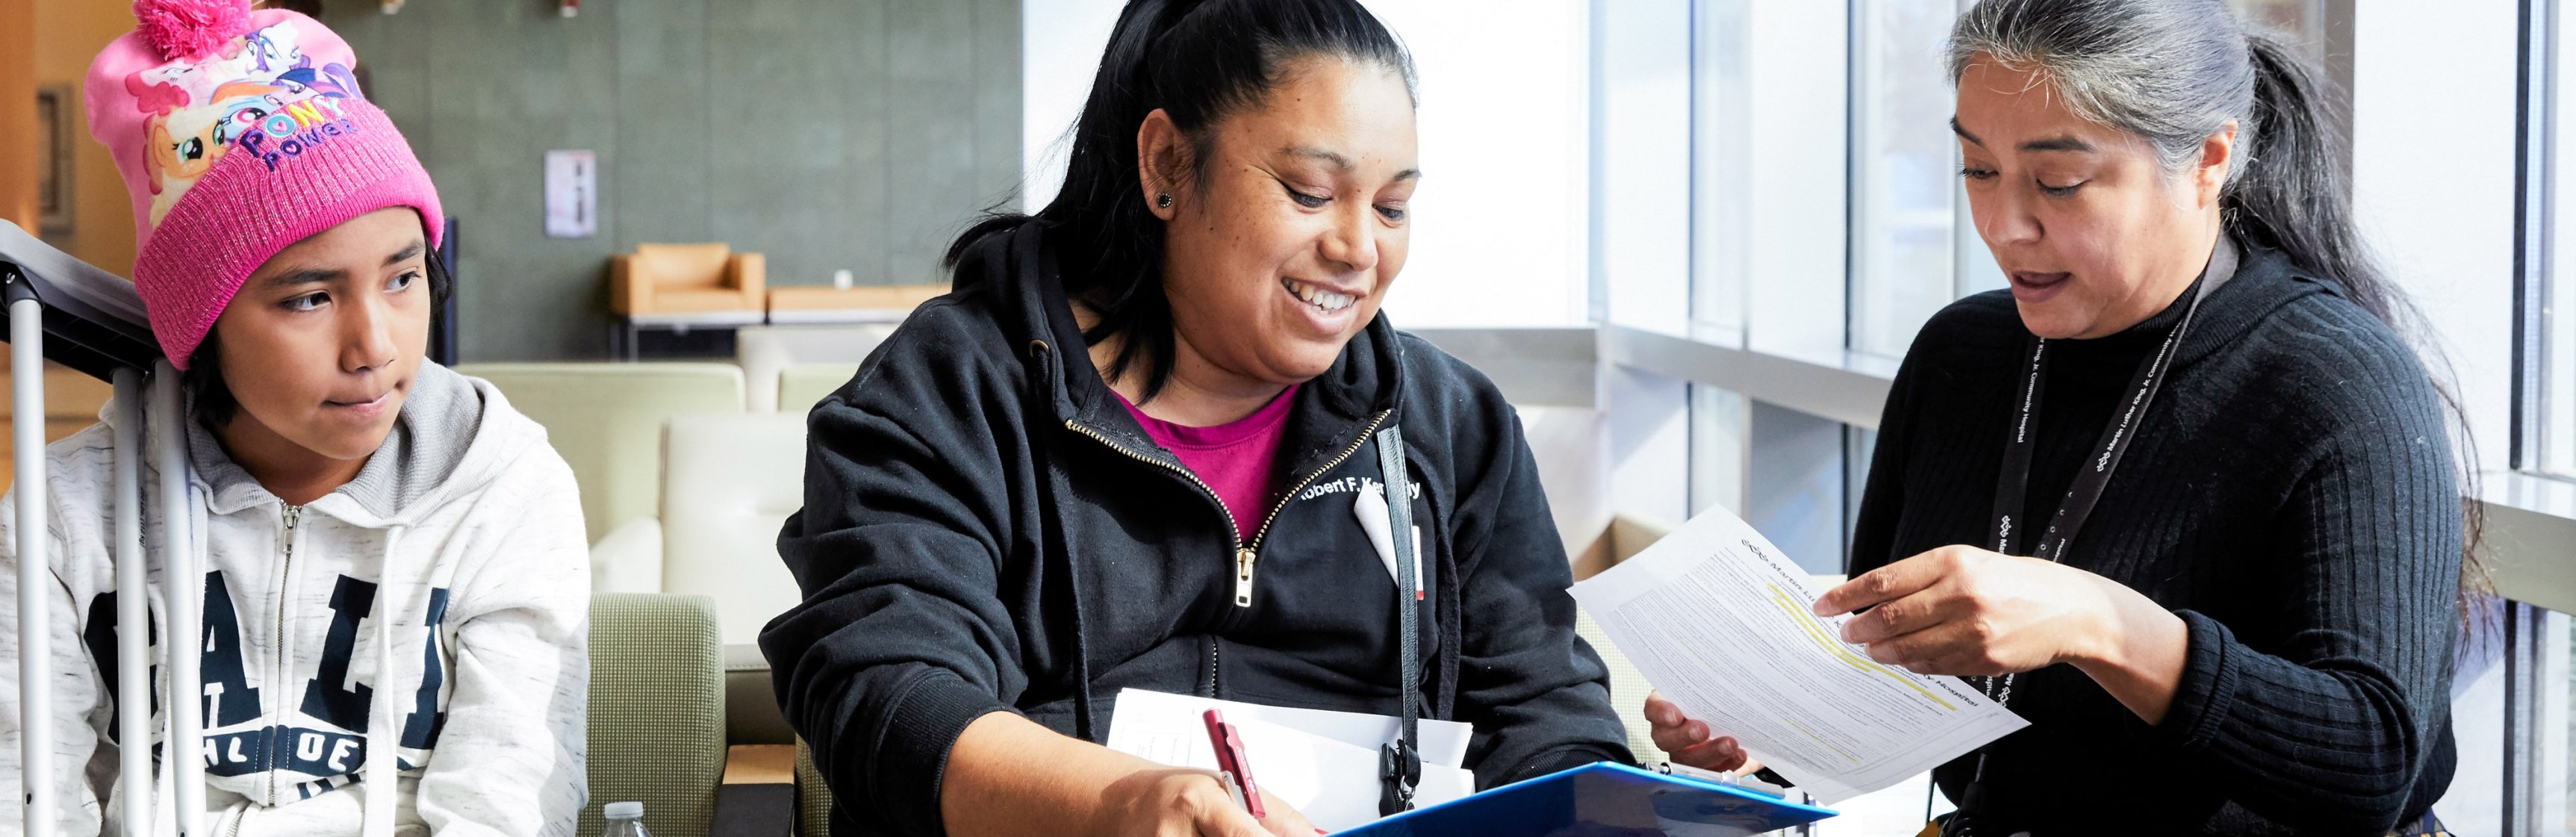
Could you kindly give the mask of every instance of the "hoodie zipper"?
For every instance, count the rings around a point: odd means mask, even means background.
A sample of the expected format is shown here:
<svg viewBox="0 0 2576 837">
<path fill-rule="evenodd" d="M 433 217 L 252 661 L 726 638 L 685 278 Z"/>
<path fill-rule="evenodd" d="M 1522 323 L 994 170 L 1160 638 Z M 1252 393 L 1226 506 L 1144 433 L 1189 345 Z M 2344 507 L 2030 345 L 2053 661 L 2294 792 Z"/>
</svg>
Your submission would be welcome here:
<svg viewBox="0 0 2576 837">
<path fill-rule="evenodd" d="M 1355 439 L 1333 458 L 1300 478 L 1282 493 L 1250 540 L 1244 542 L 1239 528 L 1230 513 L 1223 515 L 1233 543 L 1237 544 L 1233 557 L 1235 566 L 1234 603 L 1237 608 L 1248 608 L 1251 604 L 1260 546 L 1269 530 L 1291 499 L 1317 477 L 1333 469 L 1364 446 L 1380 424 L 1392 413 L 1390 409 L 1373 415 Z M 1205 481 L 1185 467 L 1141 454 L 1074 420 L 1067 419 L 1067 427 L 1131 458 L 1177 472 L 1197 486 L 1223 510 L 1223 501 Z"/>
<path fill-rule="evenodd" d="M 288 660 L 286 587 L 292 573 L 295 532 L 303 509 L 300 505 L 286 504 L 281 506 L 284 526 L 283 551 L 278 587 L 277 624 L 277 666 L 272 672 L 272 677 L 277 677 L 287 670 Z M 274 806 L 278 800 L 277 757 L 279 742 L 273 738 L 268 743 L 266 755 L 268 779 L 268 806 Z M 276 727 L 272 724 L 272 737 Z"/>
<path fill-rule="evenodd" d="M 1364 426 L 1360 434 L 1337 455 L 1320 467 L 1307 474 L 1287 489 L 1262 522 L 1253 539 L 1253 550 L 1258 547 L 1277 518 L 1294 496 L 1316 478 L 1338 466 L 1364 446 L 1392 411 L 1385 410 L 1377 413 Z M 1239 595 L 1238 606 L 1247 606 L 1251 556 L 1248 548 L 1245 557 L 1243 584 L 1246 589 Z M 1398 487 L 1388 486 L 1389 496 L 1394 497 Z M 1403 475 L 1395 475 L 1394 479 L 1403 480 Z"/>
<path fill-rule="evenodd" d="M 1238 545 L 1235 556 L 1238 570 L 1235 592 L 1237 607 L 1249 605 L 1253 549 L 1242 546 L 1242 533 L 1230 514 L 1224 511 L 1223 501 L 1211 486 L 1193 472 L 1177 464 L 1147 456 L 1114 441 L 1105 435 L 1069 418 L 1064 424 L 1067 428 L 1097 441 L 1113 450 L 1138 461 L 1157 466 L 1177 473 L 1201 489 L 1207 497 L 1216 502 L 1229 532 L 1229 542 Z"/>
<path fill-rule="evenodd" d="M 1392 410 L 1382 410 L 1371 417 L 1358 436 L 1337 455 L 1320 467 L 1304 475 L 1285 492 L 1267 514 L 1250 542 L 1243 541 L 1239 527 L 1229 511 L 1223 514 L 1232 542 L 1237 545 L 1233 556 L 1236 572 L 1234 586 L 1234 605 L 1240 610 L 1251 605 L 1259 547 L 1271 527 L 1290 500 L 1317 477 L 1335 468 L 1365 445 L 1380 424 L 1391 415 Z M 1132 459 L 1176 472 L 1198 487 L 1223 510 L 1223 501 L 1205 481 L 1187 468 L 1139 453 L 1072 419 L 1066 419 L 1066 427 Z M 1212 635 L 1209 639 L 1209 658 L 1207 696 L 1217 698 L 1220 645 Z"/>
</svg>

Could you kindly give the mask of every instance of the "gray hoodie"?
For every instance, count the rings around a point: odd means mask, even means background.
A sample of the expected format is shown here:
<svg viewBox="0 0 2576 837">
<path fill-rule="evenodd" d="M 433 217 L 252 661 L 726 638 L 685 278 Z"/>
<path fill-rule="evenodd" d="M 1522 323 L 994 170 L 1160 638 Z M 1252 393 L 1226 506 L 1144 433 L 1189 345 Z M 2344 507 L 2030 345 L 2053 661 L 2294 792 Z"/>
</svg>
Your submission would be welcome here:
<svg viewBox="0 0 2576 837">
<path fill-rule="evenodd" d="M 575 480 L 538 425 L 518 413 L 489 384 L 425 362 L 392 432 L 352 482 L 304 506 L 287 506 L 229 459 L 211 433 L 189 420 L 191 548 L 206 562 L 201 706 L 209 834 L 309 834 L 570 835 L 585 796 L 587 559 Z M 60 834 L 83 836 L 116 826 L 115 590 L 110 512 L 111 425 L 103 422 L 47 447 L 54 576 L 62 587 L 53 613 Z M 14 666 L 0 679 L 0 785 L 16 784 L 19 692 Z M 144 512 L 151 612 L 157 626 L 165 617 L 160 509 L 146 491 Z M 14 504 L 0 503 L 0 624 L 16 619 Z M 156 746 L 168 735 L 166 667 L 155 665 Z M 16 822 L 18 799 L 0 800 L 0 821 Z M 17 638 L 0 635 L 0 656 L 15 658 Z M 166 813 L 171 770 L 157 769 Z M 155 662 L 167 653 L 155 628 Z M 148 457 L 141 484 L 154 484 Z"/>
</svg>

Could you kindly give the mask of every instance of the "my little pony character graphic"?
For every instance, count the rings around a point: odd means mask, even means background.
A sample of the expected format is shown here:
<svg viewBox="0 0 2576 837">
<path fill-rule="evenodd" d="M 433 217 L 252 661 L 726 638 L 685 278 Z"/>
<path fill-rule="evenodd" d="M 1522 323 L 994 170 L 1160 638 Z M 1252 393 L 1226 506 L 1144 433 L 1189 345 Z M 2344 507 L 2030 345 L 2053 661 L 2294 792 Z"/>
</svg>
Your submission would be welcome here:
<svg viewBox="0 0 2576 837">
<path fill-rule="evenodd" d="M 349 68 L 336 62 L 316 65 L 297 48 L 298 27 L 290 20 L 252 31 L 221 46 L 214 56 L 202 61 L 178 60 L 136 72 L 125 80 L 139 111 L 148 114 L 145 169 L 153 198 L 148 220 L 156 226 L 181 195 L 213 166 L 240 135 L 255 130 L 272 115 L 314 98 L 364 98 Z"/>
<path fill-rule="evenodd" d="M 156 114 L 146 124 L 151 138 L 147 148 L 149 166 L 155 177 L 154 192 L 157 196 L 152 209 L 152 220 L 157 223 L 183 190 L 168 188 L 172 184 L 192 184 L 207 172 L 222 150 L 214 132 L 214 123 L 209 121 L 192 127 L 183 125 L 174 133 L 169 114 Z"/>
</svg>

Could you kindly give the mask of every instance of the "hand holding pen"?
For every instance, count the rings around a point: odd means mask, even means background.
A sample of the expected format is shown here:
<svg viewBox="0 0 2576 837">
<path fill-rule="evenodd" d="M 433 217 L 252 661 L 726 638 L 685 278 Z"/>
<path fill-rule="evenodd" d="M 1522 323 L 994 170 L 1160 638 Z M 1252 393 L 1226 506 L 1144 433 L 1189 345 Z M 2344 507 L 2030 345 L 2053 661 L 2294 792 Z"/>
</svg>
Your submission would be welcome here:
<svg viewBox="0 0 2576 837">
<path fill-rule="evenodd" d="M 1302 837 L 1325 834 L 1324 830 L 1313 826 L 1291 807 L 1260 791 L 1240 730 L 1225 721 L 1221 710 L 1210 708 L 1202 716 L 1218 765 L 1218 778 L 1235 806 L 1266 829 L 1265 833 L 1282 837 Z"/>
</svg>

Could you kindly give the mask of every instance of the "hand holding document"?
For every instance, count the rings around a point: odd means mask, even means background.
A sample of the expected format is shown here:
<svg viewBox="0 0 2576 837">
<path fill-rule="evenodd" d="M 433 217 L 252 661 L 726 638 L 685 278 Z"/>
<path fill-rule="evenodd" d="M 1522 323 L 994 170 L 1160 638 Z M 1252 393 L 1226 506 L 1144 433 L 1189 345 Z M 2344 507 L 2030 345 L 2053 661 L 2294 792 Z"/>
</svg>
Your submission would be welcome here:
<svg viewBox="0 0 2576 837">
<path fill-rule="evenodd" d="M 1354 828 L 1379 819 L 1378 747 L 1396 736 L 1399 719 L 1380 715 L 1277 707 L 1126 688 L 1120 692 L 1106 745 L 1113 750 L 1171 766 L 1217 771 L 1224 768 L 1209 735 L 1204 713 L 1218 708 L 1235 731 L 1260 788 L 1294 807 L 1312 823 L 1333 832 Z M 1415 801 L 1424 808 L 1474 793 L 1474 775 L 1461 767 L 1473 729 L 1466 723 L 1425 719 L 1418 723 L 1424 764 Z"/>
<path fill-rule="evenodd" d="M 1746 523 L 1721 509 L 1712 509 L 1639 554 L 1575 586 L 1569 591 L 1660 692 L 1719 733 L 1737 738 L 1749 752 L 1827 805 L 1885 787 L 1956 758 L 2028 724 L 1957 677 L 1920 675 L 1871 661 L 1860 648 L 1840 642 L 1841 625 L 1852 617 L 1818 618 L 1808 610 L 1818 595 L 1806 573 L 1783 559 L 1773 545 Z"/>
</svg>

